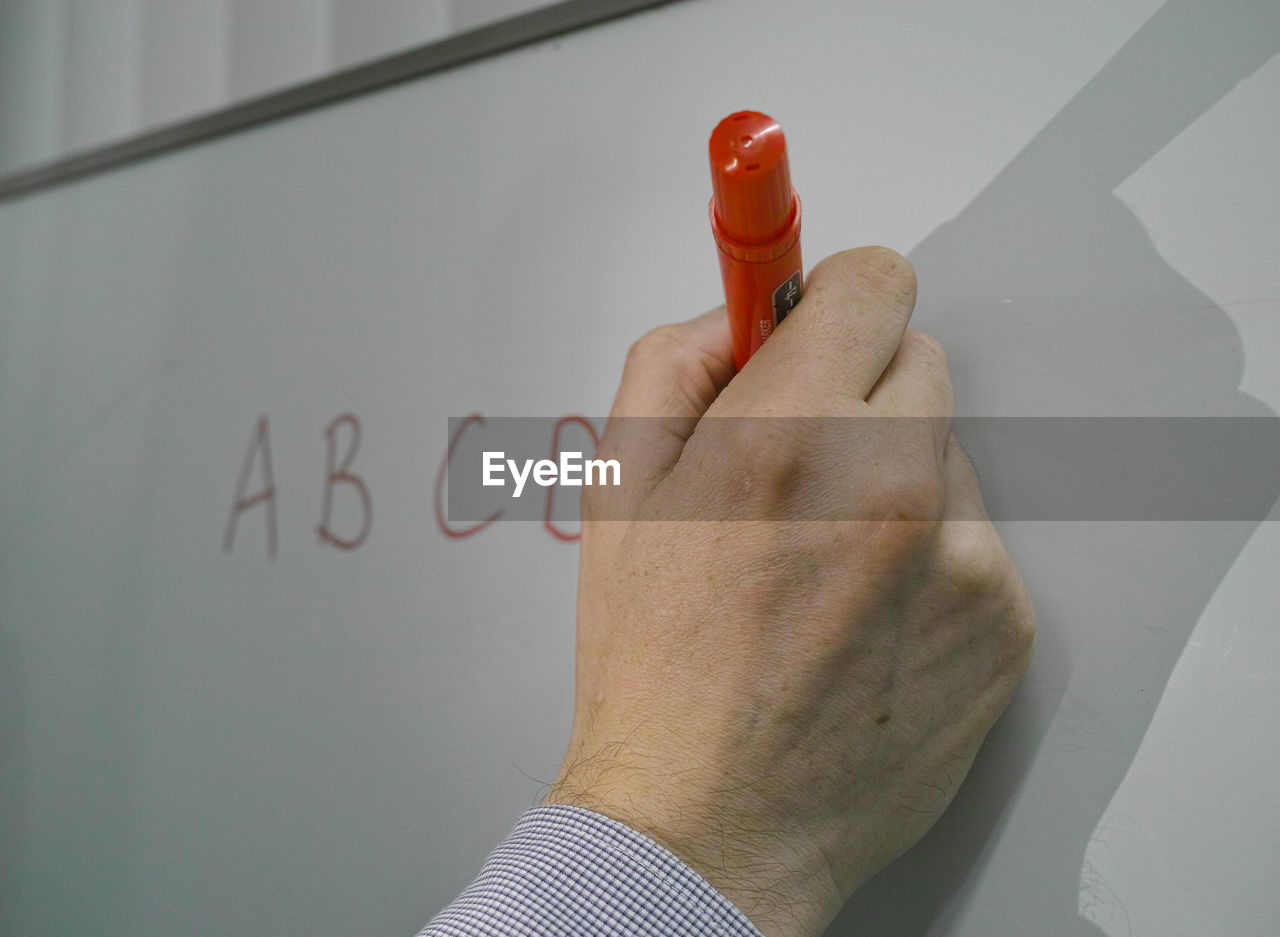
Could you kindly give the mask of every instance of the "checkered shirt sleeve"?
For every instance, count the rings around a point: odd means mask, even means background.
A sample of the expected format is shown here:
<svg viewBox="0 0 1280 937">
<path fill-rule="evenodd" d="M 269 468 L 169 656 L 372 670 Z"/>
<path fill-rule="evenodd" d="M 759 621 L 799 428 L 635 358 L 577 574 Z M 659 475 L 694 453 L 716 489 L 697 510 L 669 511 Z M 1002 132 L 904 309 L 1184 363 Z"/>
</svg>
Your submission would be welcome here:
<svg viewBox="0 0 1280 937">
<path fill-rule="evenodd" d="M 676 937 L 763 937 L 747 918 L 715 888 L 661 845 L 621 823 L 585 809 L 562 805 L 535 807 L 522 816 L 506 839 L 493 850 L 476 880 L 420 932 L 419 937 L 615 937 Z"/>
</svg>

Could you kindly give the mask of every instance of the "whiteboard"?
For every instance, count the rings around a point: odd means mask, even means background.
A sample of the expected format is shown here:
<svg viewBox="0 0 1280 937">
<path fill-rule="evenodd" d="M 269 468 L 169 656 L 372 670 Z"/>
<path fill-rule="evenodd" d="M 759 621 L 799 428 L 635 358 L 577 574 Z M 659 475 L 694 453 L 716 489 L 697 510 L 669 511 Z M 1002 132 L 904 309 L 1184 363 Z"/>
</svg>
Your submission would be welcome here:
<svg viewBox="0 0 1280 937">
<path fill-rule="evenodd" d="M 410 934 L 469 882 L 486 854 L 556 773 L 571 718 L 576 550 L 536 523 L 496 524 L 469 538 L 445 536 L 433 498 L 450 417 L 604 414 L 629 343 L 649 328 L 717 305 L 720 285 L 706 219 L 705 137 L 720 116 L 750 106 L 782 121 L 805 210 L 805 258 L 875 241 L 907 252 L 922 281 L 915 323 L 947 344 L 962 415 L 1271 417 L 1280 405 L 1279 177 L 1280 10 L 1273 2 L 887 3 L 773 5 L 759 0 L 687 0 L 0 203 L 0 855 L 0 931 L 7 934 Z M 1030 517 L 999 524 L 1040 612 L 1037 659 L 951 810 L 923 843 L 854 896 L 831 930 L 844 935 L 1270 934 L 1279 915 L 1277 828 L 1280 532 L 1273 521 L 1048 522 Z M 265 505 L 244 512 L 224 548 L 238 478 L 265 424 L 275 491 L 274 550 Z M 327 487 L 330 452 L 348 453 L 359 425 L 351 482 Z M 256 458 L 245 491 L 266 484 Z"/>
</svg>

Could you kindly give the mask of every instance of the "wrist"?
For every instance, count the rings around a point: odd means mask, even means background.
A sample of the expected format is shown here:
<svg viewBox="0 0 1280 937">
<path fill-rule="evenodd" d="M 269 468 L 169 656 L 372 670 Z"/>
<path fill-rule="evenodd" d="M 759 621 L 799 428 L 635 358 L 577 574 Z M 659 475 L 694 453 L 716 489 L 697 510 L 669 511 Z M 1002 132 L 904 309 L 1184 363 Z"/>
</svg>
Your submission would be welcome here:
<svg viewBox="0 0 1280 937">
<path fill-rule="evenodd" d="M 656 842 L 703 878 L 738 909 L 767 937 L 819 937 L 847 897 L 836 885 L 829 871 L 805 856 L 818 851 L 803 849 L 795 832 L 758 829 L 708 807 L 671 805 L 669 790 L 661 793 L 637 778 L 625 780 L 632 772 L 615 765 L 614 771 L 604 771 L 597 763 L 587 772 L 562 773 L 543 803 L 579 807 L 615 820 Z"/>
</svg>

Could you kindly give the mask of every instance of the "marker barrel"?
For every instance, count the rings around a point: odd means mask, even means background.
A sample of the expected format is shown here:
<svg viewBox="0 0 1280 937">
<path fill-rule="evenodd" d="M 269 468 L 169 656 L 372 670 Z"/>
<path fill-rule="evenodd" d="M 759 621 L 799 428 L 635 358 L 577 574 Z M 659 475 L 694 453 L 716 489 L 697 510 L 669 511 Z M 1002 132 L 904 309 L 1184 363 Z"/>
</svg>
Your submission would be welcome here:
<svg viewBox="0 0 1280 937">
<path fill-rule="evenodd" d="M 774 259 L 754 262 L 737 259 L 721 248 L 718 253 L 733 344 L 735 364 L 738 369 L 754 354 L 800 298 L 802 264 L 800 243 L 797 237 L 789 249 Z"/>
</svg>

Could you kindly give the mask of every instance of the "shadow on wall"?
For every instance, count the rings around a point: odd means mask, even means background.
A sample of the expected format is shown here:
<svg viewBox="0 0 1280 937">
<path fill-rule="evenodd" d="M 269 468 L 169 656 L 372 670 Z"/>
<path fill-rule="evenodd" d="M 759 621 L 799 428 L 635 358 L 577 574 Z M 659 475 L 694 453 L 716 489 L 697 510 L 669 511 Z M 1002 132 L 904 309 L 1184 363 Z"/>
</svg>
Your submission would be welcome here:
<svg viewBox="0 0 1280 937">
<path fill-rule="evenodd" d="M 1266 406 L 1238 389 L 1243 366 L 1239 337 L 1229 316 L 1161 259 L 1144 228 L 1111 192 L 1192 122 L 1280 51 L 1280 4 L 1272 0 L 1170 0 L 956 219 L 937 229 L 909 255 L 922 283 L 916 324 L 940 338 L 952 354 L 958 413 L 1033 412 L 1040 414 L 1274 416 Z M 1257 525 L 1257 521 L 1162 524 L 1035 524 L 1002 530 L 1015 556 L 1029 554 L 1037 565 L 1025 570 L 1040 620 L 1037 656 L 1023 691 L 994 730 L 952 808 L 921 844 L 862 888 L 835 920 L 828 934 L 865 937 L 923 937 L 927 935 L 1100 935 L 1102 930 L 1079 914 L 1080 878 L 1086 847 L 1133 760 L 1172 670 L 1210 598 Z M 1009 822 L 1016 796 L 1035 819 Z M 962 437 L 982 474 L 987 454 Z M 1028 354 L 1015 362 L 999 357 L 1011 344 Z M 997 489 L 988 492 L 992 516 L 1001 516 Z M 1008 385 L 993 388 L 991 375 L 1012 375 Z M 1234 452 L 1204 453 L 1226 465 Z M 983 856 L 999 831 L 1001 848 Z"/>
</svg>

